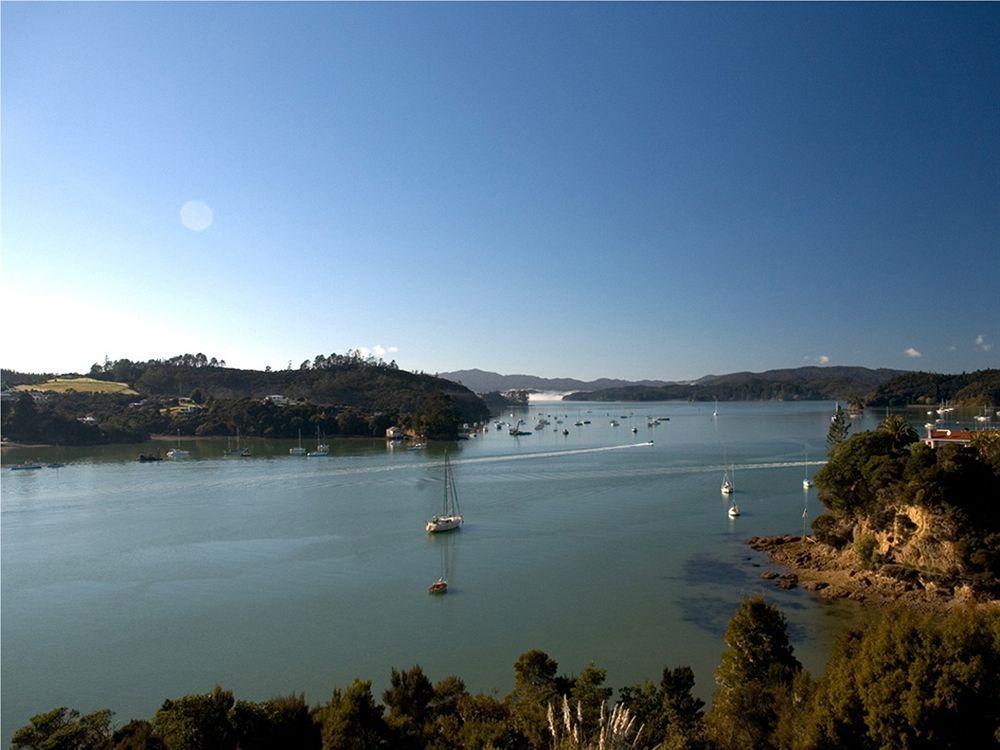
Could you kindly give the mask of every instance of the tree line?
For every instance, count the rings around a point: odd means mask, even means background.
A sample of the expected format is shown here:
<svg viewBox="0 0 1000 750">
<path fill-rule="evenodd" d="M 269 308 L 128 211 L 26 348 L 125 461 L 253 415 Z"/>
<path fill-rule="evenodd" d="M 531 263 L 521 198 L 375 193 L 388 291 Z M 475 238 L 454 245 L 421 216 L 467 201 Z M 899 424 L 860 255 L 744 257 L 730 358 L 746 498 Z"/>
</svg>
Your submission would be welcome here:
<svg viewBox="0 0 1000 750">
<path fill-rule="evenodd" d="M 711 709 L 693 694 L 694 674 L 688 667 L 665 668 L 660 679 L 621 688 L 616 709 L 608 711 L 611 694 L 604 670 L 592 664 L 574 676 L 560 675 L 557 661 L 540 650 L 527 651 L 515 661 L 513 689 L 505 696 L 469 692 L 461 678 L 453 675 L 433 683 L 419 666 L 391 673 L 388 686 L 377 701 L 370 681 L 356 679 L 348 686 L 335 688 L 325 702 L 310 707 L 303 695 L 281 696 L 262 701 L 238 700 L 232 693 L 217 686 L 209 692 L 165 700 L 153 716 L 116 726 L 108 709 L 85 714 L 62 707 L 35 716 L 13 734 L 12 750 L 251 750 L 300 748 L 304 750 L 512 750 L 625 748 L 688 750 L 819 750 L 841 748 L 864 750 L 909 750 L 913 748 L 1000 748 L 1000 614 L 993 610 L 955 610 L 942 614 L 895 611 L 841 635 L 819 680 L 809 675 L 795 656 L 783 614 L 760 596 L 744 600 L 726 628 Z"/>
<path fill-rule="evenodd" d="M 369 412 L 354 406 L 325 406 L 304 401 L 280 405 L 268 400 L 207 398 L 197 388 L 190 396 L 198 407 L 189 413 L 177 408 L 178 399 L 153 399 L 138 403 L 128 396 L 77 393 L 51 394 L 39 404 L 27 393 L 20 394 L 15 402 L 4 405 L 0 427 L 5 437 L 15 442 L 63 445 L 88 445 L 125 442 L 143 442 L 155 434 L 179 434 L 187 436 L 233 436 L 238 431 L 245 437 L 294 438 L 300 433 L 304 435 L 384 437 L 387 428 L 396 425 L 412 430 L 414 434 L 436 439 L 457 439 L 464 420 L 452 396 L 437 392 L 427 393 L 409 413 L 396 410 Z M 92 417 L 93 421 L 81 422 L 83 416 Z"/>
</svg>

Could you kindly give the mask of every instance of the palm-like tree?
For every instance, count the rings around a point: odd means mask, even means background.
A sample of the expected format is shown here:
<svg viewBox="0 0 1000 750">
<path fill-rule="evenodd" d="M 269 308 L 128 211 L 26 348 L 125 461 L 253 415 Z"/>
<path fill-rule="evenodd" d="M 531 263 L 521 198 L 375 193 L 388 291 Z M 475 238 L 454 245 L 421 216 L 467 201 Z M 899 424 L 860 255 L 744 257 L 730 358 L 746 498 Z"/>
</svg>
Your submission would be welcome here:
<svg viewBox="0 0 1000 750">
<path fill-rule="evenodd" d="M 918 440 L 919 437 L 916 431 L 905 418 L 900 415 L 888 415 L 878 427 L 878 431 L 887 434 L 892 441 L 894 448 L 903 448 Z"/>
</svg>

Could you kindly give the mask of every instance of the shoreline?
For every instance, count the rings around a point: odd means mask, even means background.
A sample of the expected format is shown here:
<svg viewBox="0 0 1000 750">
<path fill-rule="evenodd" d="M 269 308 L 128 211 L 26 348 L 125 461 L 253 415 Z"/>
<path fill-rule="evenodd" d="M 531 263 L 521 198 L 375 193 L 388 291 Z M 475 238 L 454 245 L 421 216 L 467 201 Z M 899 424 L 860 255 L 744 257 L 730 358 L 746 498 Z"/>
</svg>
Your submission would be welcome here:
<svg viewBox="0 0 1000 750">
<path fill-rule="evenodd" d="M 868 605 L 881 606 L 897 604 L 916 609 L 940 610 L 958 606 L 999 607 L 1000 601 L 987 599 L 966 585 L 951 585 L 928 580 L 917 571 L 894 566 L 884 566 L 878 569 L 859 569 L 845 562 L 843 553 L 808 536 L 786 534 L 773 536 L 754 536 L 746 541 L 752 550 L 766 554 L 773 563 L 791 572 L 781 574 L 765 569 L 759 578 L 772 581 L 780 588 L 793 588 L 797 586 L 816 595 L 827 603 L 845 599 Z"/>
</svg>

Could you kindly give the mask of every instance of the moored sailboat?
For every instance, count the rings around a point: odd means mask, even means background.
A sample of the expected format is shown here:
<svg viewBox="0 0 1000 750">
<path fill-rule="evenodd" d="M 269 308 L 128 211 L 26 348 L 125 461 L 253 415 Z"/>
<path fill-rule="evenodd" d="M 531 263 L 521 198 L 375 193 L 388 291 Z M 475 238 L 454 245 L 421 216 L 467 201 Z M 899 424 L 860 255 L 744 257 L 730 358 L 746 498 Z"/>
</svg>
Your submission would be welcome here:
<svg viewBox="0 0 1000 750">
<path fill-rule="evenodd" d="M 457 492 L 452 474 L 450 462 L 447 453 L 445 453 L 445 476 L 442 514 L 433 516 L 426 524 L 426 531 L 430 533 L 444 532 L 459 529 L 463 522 L 463 517 L 460 512 Z"/>
</svg>

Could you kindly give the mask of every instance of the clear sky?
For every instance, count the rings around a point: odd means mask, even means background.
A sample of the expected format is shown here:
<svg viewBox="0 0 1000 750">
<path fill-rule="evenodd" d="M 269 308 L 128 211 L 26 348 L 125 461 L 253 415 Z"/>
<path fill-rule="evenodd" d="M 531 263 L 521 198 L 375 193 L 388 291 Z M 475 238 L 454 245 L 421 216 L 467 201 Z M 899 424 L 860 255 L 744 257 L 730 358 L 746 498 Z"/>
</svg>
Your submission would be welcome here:
<svg viewBox="0 0 1000 750">
<path fill-rule="evenodd" d="M 434 372 L 470 367 L 547 376 L 673 378 L 821 363 L 958 371 L 1000 365 L 1000 4 L 460 4 L 4 3 L 2 11 L 2 274 L 0 278 L 0 358 L 5 367 L 33 371 L 81 370 L 106 356 L 139 359 L 200 351 L 243 367 L 282 367 L 322 353 L 380 346 L 403 367 Z"/>
</svg>

